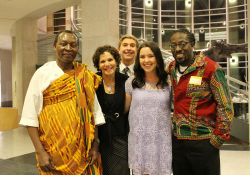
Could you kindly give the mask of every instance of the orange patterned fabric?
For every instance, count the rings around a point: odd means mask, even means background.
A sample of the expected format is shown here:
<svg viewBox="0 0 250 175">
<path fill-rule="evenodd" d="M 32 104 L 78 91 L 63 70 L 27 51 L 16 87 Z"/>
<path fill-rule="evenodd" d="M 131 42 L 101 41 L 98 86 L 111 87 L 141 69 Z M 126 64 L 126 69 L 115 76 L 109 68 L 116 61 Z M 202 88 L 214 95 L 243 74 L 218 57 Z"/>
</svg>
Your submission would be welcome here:
<svg viewBox="0 0 250 175">
<path fill-rule="evenodd" d="M 51 156 L 56 166 L 56 170 L 51 172 L 42 172 L 38 164 L 39 174 L 42 175 L 102 175 L 102 170 L 100 156 L 98 161 L 93 166 L 89 166 L 86 161 L 94 136 L 95 125 L 94 124 L 93 109 L 95 92 L 102 79 L 87 69 L 86 65 L 74 63 L 74 69 L 67 73 L 66 73 L 53 82 L 43 93 L 44 101 L 43 109 L 39 117 L 39 123 L 40 139 L 45 149 Z"/>
</svg>

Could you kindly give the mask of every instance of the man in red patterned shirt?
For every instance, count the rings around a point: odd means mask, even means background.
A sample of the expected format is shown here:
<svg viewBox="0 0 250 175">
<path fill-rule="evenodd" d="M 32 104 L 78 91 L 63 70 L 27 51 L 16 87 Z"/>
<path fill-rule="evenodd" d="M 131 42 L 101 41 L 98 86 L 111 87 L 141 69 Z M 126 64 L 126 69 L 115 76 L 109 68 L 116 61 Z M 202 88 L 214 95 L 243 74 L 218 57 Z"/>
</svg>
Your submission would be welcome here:
<svg viewBox="0 0 250 175">
<path fill-rule="evenodd" d="M 170 42 L 171 51 L 175 60 L 169 66 L 167 70 L 170 74 L 173 87 L 174 103 L 173 128 L 173 171 L 174 175 L 220 175 L 220 166 L 219 147 L 223 144 L 225 140 L 230 138 L 229 134 L 232 123 L 234 113 L 233 110 L 233 105 L 228 87 L 226 81 L 224 71 L 220 65 L 206 57 L 201 53 L 195 53 L 193 50 L 195 43 L 195 36 L 186 29 L 181 29 L 176 31 L 172 34 Z"/>
</svg>

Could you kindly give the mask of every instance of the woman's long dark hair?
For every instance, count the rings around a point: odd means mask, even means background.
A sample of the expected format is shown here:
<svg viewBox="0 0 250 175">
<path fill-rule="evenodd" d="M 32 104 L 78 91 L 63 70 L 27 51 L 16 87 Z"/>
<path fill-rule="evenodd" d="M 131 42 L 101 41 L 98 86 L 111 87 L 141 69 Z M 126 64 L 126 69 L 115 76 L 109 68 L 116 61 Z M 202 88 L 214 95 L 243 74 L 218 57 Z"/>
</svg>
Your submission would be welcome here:
<svg viewBox="0 0 250 175">
<path fill-rule="evenodd" d="M 156 70 L 158 78 L 159 76 L 159 81 L 158 81 L 156 86 L 159 87 L 163 88 L 164 86 L 168 85 L 167 81 L 167 77 L 168 75 L 164 69 L 164 62 L 160 49 L 156 43 L 152 42 L 145 42 L 139 47 L 137 55 L 135 61 L 134 69 L 134 73 L 135 77 L 132 82 L 132 87 L 135 88 L 142 88 L 145 84 L 145 73 L 140 64 L 140 52 L 143 47 L 149 47 L 152 51 L 156 59 L 157 63 Z"/>
</svg>

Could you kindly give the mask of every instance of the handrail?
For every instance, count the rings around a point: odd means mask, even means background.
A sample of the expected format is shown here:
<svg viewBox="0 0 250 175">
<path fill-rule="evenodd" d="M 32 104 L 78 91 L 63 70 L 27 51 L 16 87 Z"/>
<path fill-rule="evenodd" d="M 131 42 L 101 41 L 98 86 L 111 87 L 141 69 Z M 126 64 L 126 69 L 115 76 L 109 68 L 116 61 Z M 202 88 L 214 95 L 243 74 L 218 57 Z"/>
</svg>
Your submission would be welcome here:
<svg viewBox="0 0 250 175">
<path fill-rule="evenodd" d="M 224 76 L 229 80 L 244 86 L 248 87 L 248 84 L 239 80 L 236 79 L 227 75 Z"/>
</svg>

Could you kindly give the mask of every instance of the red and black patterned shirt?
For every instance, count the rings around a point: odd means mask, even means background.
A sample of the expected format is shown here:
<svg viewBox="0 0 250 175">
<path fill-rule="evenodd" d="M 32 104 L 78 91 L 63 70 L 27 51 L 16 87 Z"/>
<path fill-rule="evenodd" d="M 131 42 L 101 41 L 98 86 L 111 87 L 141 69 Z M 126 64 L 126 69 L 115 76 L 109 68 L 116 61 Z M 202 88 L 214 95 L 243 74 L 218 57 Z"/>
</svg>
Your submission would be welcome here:
<svg viewBox="0 0 250 175">
<path fill-rule="evenodd" d="M 215 62 L 204 56 L 202 52 L 196 56 L 194 63 L 184 72 L 177 83 L 176 70 L 176 65 L 175 61 L 171 62 L 167 70 L 171 76 L 171 82 L 173 86 L 174 105 L 173 126 L 173 134 L 179 139 L 199 140 L 204 139 L 210 139 L 211 144 L 217 148 L 218 148 L 223 144 L 225 140 L 230 138 L 229 134 L 234 114 L 233 109 L 233 105 L 224 72 L 223 68 Z"/>
</svg>

